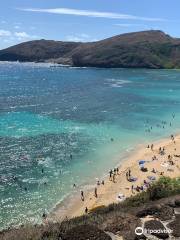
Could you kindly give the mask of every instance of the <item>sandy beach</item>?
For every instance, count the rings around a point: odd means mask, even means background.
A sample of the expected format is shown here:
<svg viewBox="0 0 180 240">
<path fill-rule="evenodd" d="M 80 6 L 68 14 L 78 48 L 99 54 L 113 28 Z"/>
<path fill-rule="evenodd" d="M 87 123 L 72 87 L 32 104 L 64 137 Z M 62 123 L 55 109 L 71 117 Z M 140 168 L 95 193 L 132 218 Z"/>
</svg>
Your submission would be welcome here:
<svg viewBox="0 0 180 240">
<path fill-rule="evenodd" d="M 85 210 L 87 207 L 88 212 L 98 207 L 102 206 L 106 206 L 112 203 L 117 203 L 127 198 L 140 192 L 145 190 L 149 183 L 156 181 L 160 176 L 167 176 L 172 178 L 176 177 L 180 177 L 180 135 L 174 137 L 174 140 L 170 137 L 154 143 L 150 143 L 149 148 L 146 146 L 142 146 L 134 151 L 132 153 L 128 158 L 123 161 L 119 167 L 119 172 L 117 173 L 110 180 L 109 175 L 104 179 L 99 179 L 100 185 L 96 183 L 93 189 L 89 190 L 83 190 L 84 196 L 84 202 L 81 198 L 81 193 L 77 186 L 77 190 L 78 194 L 75 194 L 73 198 L 67 203 L 66 201 L 55 208 L 53 212 L 49 216 L 49 221 L 61 221 L 66 218 L 70 218 L 78 216 L 85 214 Z M 144 189 L 137 191 L 137 186 Z M 95 188 L 97 188 L 97 196 L 95 196 Z M 113 172 L 114 174 L 114 170 L 112 167 Z M 101 182 L 104 181 L 104 184 Z"/>
</svg>

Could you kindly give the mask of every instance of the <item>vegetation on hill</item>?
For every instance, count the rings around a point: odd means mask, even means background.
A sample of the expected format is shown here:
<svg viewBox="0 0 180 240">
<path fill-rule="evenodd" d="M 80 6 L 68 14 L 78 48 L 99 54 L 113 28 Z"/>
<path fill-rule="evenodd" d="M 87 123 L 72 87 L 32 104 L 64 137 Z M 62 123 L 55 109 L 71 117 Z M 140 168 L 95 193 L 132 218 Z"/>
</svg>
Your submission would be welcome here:
<svg viewBox="0 0 180 240">
<path fill-rule="evenodd" d="M 95 239 L 100 240 L 109 240 L 111 239 L 107 233 L 110 232 L 114 234 L 119 234 L 119 236 L 123 236 L 125 240 L 133 240 L 137 239 L 134 232 L 135 228 L 141 224 L 140 218 L 149 215 L 155 216 L 162 220 L 167 220 L 173 217 L 174 212 L 173 208 L 180 206 L 180 179 L 173 179 L 162 177 L 145 192 L 143 192 L 126 200 L 122 203 L 116 204 L 112 204 L 106 207 L 101 207 L 96 209 L 87 215 L 67 220 L 61 223 L 54 223 L 44 226 L 23 226 L 18 229 L 12 229 L 0 233 L 0 239 L 5 240 L 77 240 L 83 240 L 87 239 L 91 240 Z M 179 236 L 179 226 L 177 223 L 172 227 L 176 227 L 175 232 L 176 236 Z"/>
<path fill-rule="evenodd" d="M 120 35 L 100 41 L 89 43 L 66 42 L 45 40 L 39 40 L 22 43 L 0 51 L 0 61 L 32 61 L 53 62 L 63 64 L 67 64 L 81 67 L 85 66 L 92 67 L 113 67 L 136 68 L 180 68 L 180 39 L 173 38 L 160 31 L 150 30 L 152 31 L 146 31 L 130 33 Z"/>
</svg>

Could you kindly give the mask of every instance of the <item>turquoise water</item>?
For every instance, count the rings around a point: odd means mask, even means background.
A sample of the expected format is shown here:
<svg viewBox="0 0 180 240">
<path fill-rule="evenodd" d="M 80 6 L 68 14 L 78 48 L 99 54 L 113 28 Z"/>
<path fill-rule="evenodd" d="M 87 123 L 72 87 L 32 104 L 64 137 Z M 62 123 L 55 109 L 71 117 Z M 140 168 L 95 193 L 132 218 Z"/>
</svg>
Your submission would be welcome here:
<svg viewBox="0 0 180 240">
<path fill-rule="evenodd" d="M 180 71 L 176 70 L 112 69 L 70 68 L 54 68 L 44 64 L 34 64 L 0 63 L 0 70 L 0 228 L 27 222 L 39 222 L 44 211 L 49 211 L 59 202 L 73 190 L 73 182 L 80 186 L 85 185 L 91 182 L 95 182 L 97 177 L 101 177 L 111 168 L 121 161 L 126 154 L 130 152 L 136 145 L 153 141 L 177 132 L 180 126 Z M 171 115 L 175 113 L 175 119 Z"/>
</svg>

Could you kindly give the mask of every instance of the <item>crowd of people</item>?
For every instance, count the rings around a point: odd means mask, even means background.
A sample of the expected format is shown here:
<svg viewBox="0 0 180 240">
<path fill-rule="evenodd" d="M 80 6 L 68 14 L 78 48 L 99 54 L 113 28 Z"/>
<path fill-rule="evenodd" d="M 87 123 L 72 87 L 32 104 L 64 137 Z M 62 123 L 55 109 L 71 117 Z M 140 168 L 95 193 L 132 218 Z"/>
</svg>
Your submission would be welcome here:
<svg viewBox="0 0 180 240">
<path fill-rule="evenodd" d="M 174 145 L 175 154 L 169 153 L 165 146 L 156 146 L 156 144 L 151 144 L 147 145 L 147 150 L 149 154 L 148 156 L 152 155 L 151 159 L 143 160 L 139 161 L 138 165 L 139 169 L 139 173 L 135 173 L 133 167 L 128 167 L 125 171 L 121 171 L 118 166 L 110 170 L 108 174 L 108 178 L 101 180 L 97 180 L 96 186 L 94 188 L 93 196 L 95 201 L 99 199 L 100 195 L 102 197 L 101 190 L 100 192 L 99 187 L 103 188 L 109 180 L 109 183 L 115 184 L 120 182 L 123 177 L 127 182 L 126 186 L 122 186 L 127 190 L 128 188 L 128 196 L 130 196 L 146 190 L 154 181 L 158 179 L 158 177 L 164 175 L 164 171 L 161 171 L 162 169 L 156 167 L 156 162 L 158 163 L 161 159 L 161 164 L 164 168 L 164 166 L 169 166 L 173 167 L 175 164 L 174 158 L 180 158 L 180 154 L 176 154 L 176 144 L 175 137 L 173 134 L 169 137 Z M 87 195 L 84 190 L 80 190 L 80 198 L 83 203 L 84 209 L 84 214 L 88 214 L 91 209 L 88 209 L 89 205 L 87 205 L 89 196 L 87 192 Z M 117 200 L 123 200 L 127 198 L 123 192 L 118 194 Z M 159 127 L 163 127 L 168 123 L 163 120 Z M 77 188 L 76 184 L 74 183 L 72 188 Z M 115 141 L 113 137 L 109 141 L 114 142 Z M 42 219 L 46 219 L 46 214 L 44 214 Z M 150 131 L 152 131 L 154 127 L 150 127 Z M 148 163 L 155 163 L 152 165 L 148 165 Z M 175 114 L 173 114 L 172 117 L 175 118 Z M 172 122 L 170 122 L 170 126 L 172 126 Z M 73 155 L 70 155 L 71 160 Z M 44 173 L 43 169 L 41 173 Z M 148 166 L 152 166 L 151 168 Z M 162 161 L 163 158 L 163 163 Z"/>
<path fill-rule="evenodd" d="M 130 186 L 129 191 L 131 191 L 131 194 L 136 194 L 143 191 L 146 191 L 149 186 L 160 176 L 161 176 L 165 175 L 163 171 L 159 171 L 154 167 L 151 169 L 146 168 L 148 167 L 144 167 L 144 164 L 145 164 L 152 161 L 158 161 L 160 157 L 164 157 L 164 162 L 170 166 L 174 166 L 174 164 L 173 157 L 180 157 L 180 155 L 174 154 L 174 156 L 172 154 L 168 154 L 165 147 L 161 146 L 157 149 L 156 149 L 154 144 L 152 144 L 147 146 L 147 149 L 151 150 L 153 155 L 151 160 L 147 161 L 143 161 L 142 160 L 143 164 L 140 164 L 139 169 L 140 171 L 145 172 L 149 172 L 147 173 L 152 175 L 150 175 L 145 177 L 141 184 L 136 184 L 136 182 L 138 178 L 135 176 L 134 177 L 130 166 L 125 172 L 121 172 L 118 167 L 114 168 L 109 171 L 109 179 L 112 183 L 116 183 L 118 180 L 118 176 L 122 174 L 124 174 L 127 181 L 131 183 L 131 188 Z M 95 187 L 94 192 L 94 197 L 98 199 L 98 186 L 102 185 L 106 185 L 104 180 L 100 181 L 98 179 L 97 183 L 97 187 Z M 177 144 L 176 143 L 174 135 L 171 135 L 171 139 L 174 144 L 175 145 Z M 81 200 L 83 201 L 85 200 L 83 191 L 81 191 Z M 85 212 L 86 214 L 90 211 L 89 210 L 86 206 L 85 208 Z M 126 197 L 122 194 L 124 200 Z M 176 151 L 176 147 L 175 146 L 174 151 Z M 118 196 L 118 198 L 122 198 L 120 197 Z"/>
</svg>

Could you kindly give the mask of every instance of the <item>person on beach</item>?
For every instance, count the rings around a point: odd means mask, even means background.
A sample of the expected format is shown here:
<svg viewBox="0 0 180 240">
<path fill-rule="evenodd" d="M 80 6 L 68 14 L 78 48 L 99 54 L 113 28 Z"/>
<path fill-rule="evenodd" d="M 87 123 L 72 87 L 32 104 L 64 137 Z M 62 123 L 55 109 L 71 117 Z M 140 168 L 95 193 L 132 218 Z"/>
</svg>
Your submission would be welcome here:
<svg viewBox="0 0 180 240">
<path fill-rule="evenodd" d="M 94 192 L 94 196 L 97 198 L 98 197 L 97 192 L 97 188 L 95 188 Z"/>
<path fill-rule="evenodd" d="M 112 176 L 113 172 L 114 171 L 110 170 L 109 175 L 109 180 L 111 181 L 112 180 Z"/>
<path fill-rule="evenodd" d="M 143 181 L 145 186 L 148 186 L 150 184 L 145 180 Z"/>
<path fill-rule="evenodd" d="M 134 185 L 131 185 L 131 192 L 134 193 Z"/>
<path fill-rule="evenodd" d="M 160 146 L 159 149 L 159 154 L 161 154 L 162 150 Z"/>
<path fill-rule="evenodd" d="M 129 168 L 128 175 L 129 179 L 131 176 L 131 170 Z"/>
<path fill-rule="evenodd" d="M 138 185 L 136 188 L 137 193 L 138 192 L 140 191 L 140 187 Z"/>
<path fill-rule="evenodd" d="M 100 181 L 98 179 L 97 184 L 99 187 L 100 185 Z"/>
<path fill-rule="evenodd" d="M 163 150 L 163 154 L 165 154 L 165 147 L 163 147 L 162 152 Z"/>
<path fill-rule="evenodd" d="M 116 170 L 118 176 L 119 174 L 119 168 L 117 166 Z"/>
<path fill-rule="evenodd" d="M 85 210 L 85 214 L 89 213 L 88 212 L 88 208 L 86 206 Z"/>
<path fill-rule="evenodd" d="M 81 191 L 81 200 L 84 201 L 84 193 L 85 192 Z"/>
<path fill-rule="evenodd" d="M 116 168 L 114 168 L 114 173 L 116 176 Z"/>
<path fill-rule="evenodd" d="M 129 176 L 128 178 L 129 175 L 127 171 L 126 174 L 126 179 L 129 180 Z"/>
<path fill-rule="evenodd" d="M 101 183 L 103 186 L 105 183 L 103 179 Z"/>
<path fill-rule="evenodd" d="M 43 221 L 46 225 L 48 223 L 47 220 L 47 214 L 44 212 L 42 215 Z"/>
<path fill-rule="evenodd" d="M 153 151 L 154 146 L 155 145 L 151 144 L 151 150 Z"/>
<path fill-rule="evenodd" d="M 115 179 L 116 175 L 114 173 L 113 175 L 113 183 L 115 183 Z"/>
</svg>

